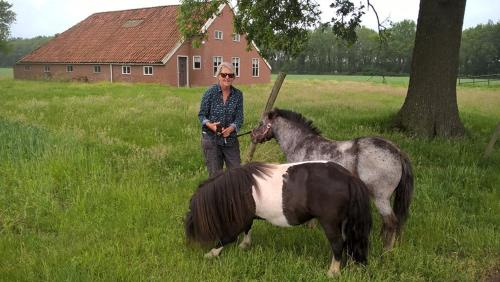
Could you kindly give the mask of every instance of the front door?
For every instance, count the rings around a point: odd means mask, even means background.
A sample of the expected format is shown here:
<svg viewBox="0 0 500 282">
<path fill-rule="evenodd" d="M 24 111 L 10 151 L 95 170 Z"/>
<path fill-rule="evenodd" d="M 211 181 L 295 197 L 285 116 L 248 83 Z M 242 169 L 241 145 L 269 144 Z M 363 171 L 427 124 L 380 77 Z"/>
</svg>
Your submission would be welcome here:
<svg viewBox="0 0 500 282">
<path fill-rule="evenodd" d="M 187 57 L 178 57 L 178 86 L 180 87 L 184 87 L 188 86 L 187 69 Z"/>
</svg>

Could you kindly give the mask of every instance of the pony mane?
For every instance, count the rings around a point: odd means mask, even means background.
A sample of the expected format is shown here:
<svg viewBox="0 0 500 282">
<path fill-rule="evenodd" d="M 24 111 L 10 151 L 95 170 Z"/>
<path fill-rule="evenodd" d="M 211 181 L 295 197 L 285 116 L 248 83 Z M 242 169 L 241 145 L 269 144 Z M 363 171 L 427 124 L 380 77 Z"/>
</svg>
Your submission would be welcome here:
<svg viewBox="0 0 500 282">
<path fill-rule="evenodd" d="M 304 117 L 302 114 L 291 111 L 290 110 L 282 109 L 275 108 L 271 113 L 275 113 L 277 117 L 278 116 L 288 120 L 297 124 L 301 127 L 312 132 L 313 134 L 317 135 L 321 135 L 321 131 L 315 126 L 314 126 L 312 121 Z"/>
<path fill-rule="evenodd" d="M 223 238 L 231 238 L 236 236 L 242 232 L 253 220 L 255 215 L 255 202 L 252 196 L 252 185 L 258 189 L 255 177 L 257 176 L 270 175 L 271 165 L 260 163 L 250 163 L 241 167 L 230 169 L 225 172 L 221 172 L 206 180 L 199 185 L 197 190 L 193 195 L 190 202 L 190 209 L 186 215 L 185 224 L 185 228 L 186 236 L 189 241 L 196 241 L 204 244 L 208 244 L 220 241 Z"/>
</svg>

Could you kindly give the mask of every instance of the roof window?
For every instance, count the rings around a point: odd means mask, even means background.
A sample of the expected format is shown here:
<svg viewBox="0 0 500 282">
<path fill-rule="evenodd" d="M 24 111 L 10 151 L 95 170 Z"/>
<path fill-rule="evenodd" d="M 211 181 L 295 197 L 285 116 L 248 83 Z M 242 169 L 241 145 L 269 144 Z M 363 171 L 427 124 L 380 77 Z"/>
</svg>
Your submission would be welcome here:
<svg viewBox="0 0 500 282">
<path fill-rule="evenodd" d="M 141 24 L 144 20 L 142 19 L 132 19 L 128 20 L 121 26 L 126 28 L 131 27 L 135 27 Z"/>
</svg>

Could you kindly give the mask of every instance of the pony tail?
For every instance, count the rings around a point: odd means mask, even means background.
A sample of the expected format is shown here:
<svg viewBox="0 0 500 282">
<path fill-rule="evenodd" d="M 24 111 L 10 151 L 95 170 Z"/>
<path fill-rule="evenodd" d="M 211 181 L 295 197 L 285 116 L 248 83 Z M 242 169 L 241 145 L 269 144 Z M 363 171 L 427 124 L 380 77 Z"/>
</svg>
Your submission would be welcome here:
<svg viewBox="0 0 500 282">
<path fill-rule="evenodd" d="M 413 176 L 411 164 L 409 159 L 407 155 L 403 154 L 401 155 L 402 161 L 402 175 L 399 183 L 395 191 L 396 191 L 394 201 L 394 211 L 395 215 L 398 220 L 397 229 L 398 235 L 401 231 L 401 229 L 407 218 L 409 214 L 409 209 L 412 197 L 413 191 Z"/>
<path fill-rule="evenodd" d="M 346 237 L 347 254 L 353 258 L 358 263 L 366 264 L 368 260 L 369 236 L 372 226 L 372 221 L 370 205 L 369 193 L 365 184 L 360 179 L 356 178 L 350 183 L 350 195 L 347 220 L 344 230 Z"/>
</svg>

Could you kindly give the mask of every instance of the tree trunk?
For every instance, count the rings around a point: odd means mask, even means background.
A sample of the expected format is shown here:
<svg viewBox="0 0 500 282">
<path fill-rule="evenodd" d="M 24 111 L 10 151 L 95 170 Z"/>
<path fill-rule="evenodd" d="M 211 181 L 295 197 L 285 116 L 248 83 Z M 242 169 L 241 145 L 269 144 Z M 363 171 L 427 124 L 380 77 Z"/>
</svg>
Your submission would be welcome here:
<svg viewBox="0 0 500 282">
<path fill-rule="evenodd" d="M 463 136 L 465 129 L 459 117 L 456 93 L 456 82 L 458 71 L 459 53 L 466 0 L 421 0 L 411 67 L 411 72 L 408 91 L 405 101 L 396 118 L 396 125 L 401 128 L 419 136 L 433 137 L 437 136 L 448 137 Z"/>
</svg>

